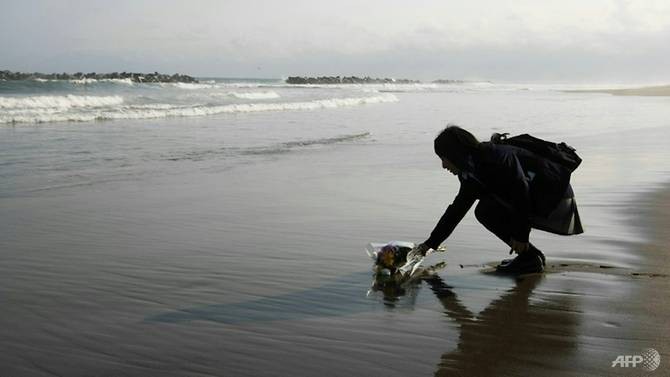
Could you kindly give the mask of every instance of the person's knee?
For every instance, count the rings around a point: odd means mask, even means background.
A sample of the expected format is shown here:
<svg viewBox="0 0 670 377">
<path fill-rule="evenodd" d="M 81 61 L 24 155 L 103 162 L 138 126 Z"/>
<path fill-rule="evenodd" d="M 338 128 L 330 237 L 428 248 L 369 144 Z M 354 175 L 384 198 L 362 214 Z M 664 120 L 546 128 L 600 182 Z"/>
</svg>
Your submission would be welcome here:
<svg viewBox="0 0 670 377">
<path fill-rule="evenodd" d="M 510 220 L 504 208 L 488 201 L 480 201 L 474 211 L 476 219 L 488 230 L 494 234 L 504 242 L 508 243 L 510 238 Z"/>
</svg>

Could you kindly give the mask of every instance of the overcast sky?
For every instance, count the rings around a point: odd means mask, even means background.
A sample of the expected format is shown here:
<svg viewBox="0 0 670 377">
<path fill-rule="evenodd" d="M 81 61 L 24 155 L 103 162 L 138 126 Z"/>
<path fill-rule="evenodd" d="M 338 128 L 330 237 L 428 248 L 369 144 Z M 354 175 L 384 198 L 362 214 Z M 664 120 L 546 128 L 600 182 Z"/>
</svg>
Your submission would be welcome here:
<svg viewBox="0 0 670 377">
<path fill-rule="evenodd" d="M 265 1 L 243 0 L 117 0 L 113 1 L 83 0 L 0 0 L 0 69 L 52 72 L 98 71 L 144 71 L 177 72 L 203 76 L 246 77 L 285 77 L 289 75 L 363 75 L 425 79 L 484 79 L 500 81 L 537 81 L 650 83 L 670 81 L 670 0 L 570 0 L 552 1 L 530 0 L 505 1 L 501 0 L 410 0 Z"/>
</svg>

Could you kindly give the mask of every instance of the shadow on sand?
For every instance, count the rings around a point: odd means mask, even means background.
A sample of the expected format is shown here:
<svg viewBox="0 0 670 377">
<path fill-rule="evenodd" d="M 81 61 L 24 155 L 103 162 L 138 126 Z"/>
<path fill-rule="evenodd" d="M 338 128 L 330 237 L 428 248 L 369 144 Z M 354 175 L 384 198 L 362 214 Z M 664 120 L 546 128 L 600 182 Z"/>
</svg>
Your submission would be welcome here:
<svg viewBox="0 0 670 377">
<path fill-rule="evenodd" d="M 454 291 L 439 275 L 433 275 L 423 279 L 434 293 L 444 308 L 444 313 L 460 327 L 458 347 L 453 351 L 443 354 L 435 375 L 440 376 L 462 376 L 529 375 L 530 371 L 549 373 L 564 370 L 568 366 L 559 361 L 568 361 L 577 347 L 575 335 L 578 321 L 570 295 L 562 295 L 549 301 L 540 299 L 531 301 L 531 294 L 543 281 L 545 276 L 539 273 L 516 278 L 515 285 L 477 314 L 473 313 L 463 305 Z"/>
</svg>

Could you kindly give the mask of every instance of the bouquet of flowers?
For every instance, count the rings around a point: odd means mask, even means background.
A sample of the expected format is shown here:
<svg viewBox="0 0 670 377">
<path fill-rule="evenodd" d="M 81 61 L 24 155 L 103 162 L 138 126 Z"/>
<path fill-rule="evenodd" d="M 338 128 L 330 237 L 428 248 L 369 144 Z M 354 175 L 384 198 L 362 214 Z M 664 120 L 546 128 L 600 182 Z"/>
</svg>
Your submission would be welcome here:
<svg viewBox="0 0 670 377">
<path fill-rule="evenodd" d="M 409 266 L 405 266 L 408 253 L 416 246 L 413 242 L 397 241 L 391 241 L 387 243 L 371 243 L 366 246 L 366 251 L 373 261 L 373 270 L 377 276 L 389 276 L 394 275 L 399 272 L 403 274 L 409 273 L 411 276 L 419 267 L 424 258 L 412 262 L 414 263 Z M 426 252 L 425 256 L 433 252 L 443 252 L 447 250 L 443 246 L 436 249 L 430 249 Z"/>
<path fill-rule="evenodd" d="M 384 275 L 389 275 L 393 274 L 407 262 L 407 255 L 415 246 L 413 242 L 393 241 L 384 244 L 380 243 L 371 243 L 367 245 L 366 250 L 369 256 L 373 259 L 374 263 L 373 269 L 376 273 Z"/>
</svg>

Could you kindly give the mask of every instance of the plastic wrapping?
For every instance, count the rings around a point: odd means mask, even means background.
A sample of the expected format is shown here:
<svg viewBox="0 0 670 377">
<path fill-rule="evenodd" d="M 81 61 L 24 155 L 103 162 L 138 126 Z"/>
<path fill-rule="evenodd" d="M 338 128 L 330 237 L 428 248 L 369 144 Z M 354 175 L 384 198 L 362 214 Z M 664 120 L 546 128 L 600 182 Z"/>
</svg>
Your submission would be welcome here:
<svg viewBox="0 0 670 377">
<path fill-rule="evenodd" d="M 373 270 L 377 273 L 383 275 L 391 275 L 397 272 L 407 262 L 407 255 L 415 246 L 415 244 L 411 242 L 397 241 L 391 241 L 387 243 L 369 243 L 366 247 L 366 252 L 374 262 Z"/>
<path fill-rule="evenodd" d="M 366 252 L 373 261 L 373 271 L 380 276 L 390 276 L 398 273 L 412 275 L 419 267 L 425 258 L 420 258 L 407 264 L 407 255 L 416 245 L 415 243 L 403 241 L 391 241 L 386 243 L 369 243 L 366 247 Z M 436 250 L 430 248 L 426 253 L 424 257 L 436 251 L 442 252 L 447 249 L 444 247 L 440 247 Z"/>
</svg>

